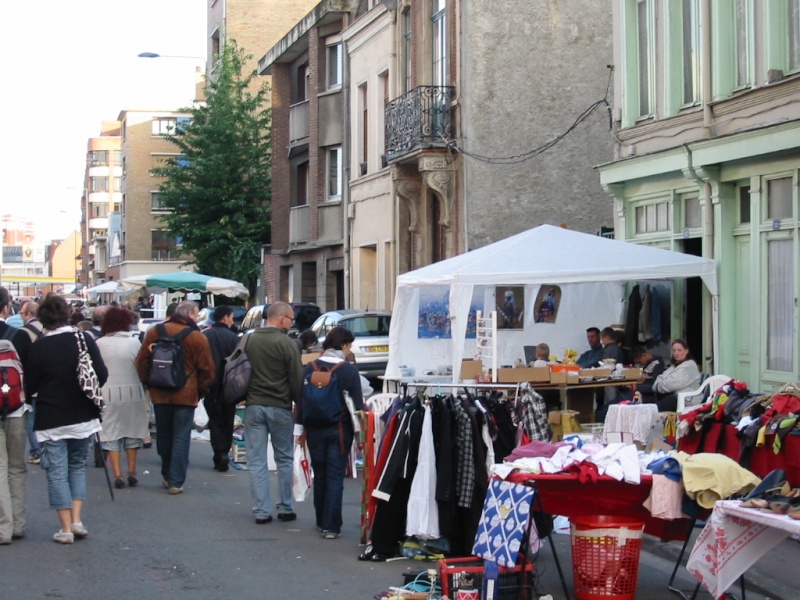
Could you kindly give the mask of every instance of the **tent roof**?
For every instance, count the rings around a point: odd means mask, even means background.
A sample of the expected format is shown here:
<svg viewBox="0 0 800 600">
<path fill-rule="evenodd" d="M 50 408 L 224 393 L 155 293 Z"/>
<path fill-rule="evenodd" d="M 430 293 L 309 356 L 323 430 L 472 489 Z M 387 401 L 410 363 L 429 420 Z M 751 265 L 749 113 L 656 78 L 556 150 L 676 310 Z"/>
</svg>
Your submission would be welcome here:
<svg viewBox="0 0 800 600">
<path fill-rule="evenodd" d="M 542 225 L 464 254 L 398 276 L 398 286 L 408 286 L 455 283 L 480 285 L 555 284 L 612 281 L 623 281 L 701 277 L 712 295 L 717 295 L 716 264 L 714 260 L 648 246 L 605 238 L 549 225 Z"/>
</svg>

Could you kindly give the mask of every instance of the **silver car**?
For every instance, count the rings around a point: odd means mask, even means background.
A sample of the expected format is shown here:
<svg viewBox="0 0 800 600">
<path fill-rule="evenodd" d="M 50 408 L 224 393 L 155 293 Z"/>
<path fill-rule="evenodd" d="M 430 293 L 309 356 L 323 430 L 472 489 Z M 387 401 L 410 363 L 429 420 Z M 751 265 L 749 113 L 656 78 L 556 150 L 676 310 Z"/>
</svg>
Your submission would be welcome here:
<svg viewBox="0 0 800 600">
<path fill-rule="evenodd" d="M 391 311 L 385 310 L 363 310 L 348 309 L 326 312 L 317 319 L 310 328 L 317 336 L 321 347 L 328 332 L 336 326 L 343 326 L 354 334 L 355 340 L 351 349 L 355 357 L 356 365 L 363 376 L 370 378 L 378 377 L 384 374 L 388 362 L 389 342 L 389 329 L 391 318 Z"/>
</svg>

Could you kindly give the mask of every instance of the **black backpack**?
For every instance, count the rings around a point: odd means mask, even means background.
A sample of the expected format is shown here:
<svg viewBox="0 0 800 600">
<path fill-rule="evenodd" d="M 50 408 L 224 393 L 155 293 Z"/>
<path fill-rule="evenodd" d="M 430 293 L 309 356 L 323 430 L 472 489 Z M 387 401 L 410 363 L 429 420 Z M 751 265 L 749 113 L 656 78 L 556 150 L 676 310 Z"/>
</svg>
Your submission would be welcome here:
<svg viewBox="0 0 800 600">
<path fill-rule="evenodd" d="M 194 327 L 187 327 L 175 336 L 169 336 L 163 323 L 159 323 L 157 327 L 158 338 L 152 346 L 151 365 L 147 385 L 153 388 L 170 391 L 180 390 L 185 386 L 189 376 L 185 373 L 185 364 L 182 341 L 194 331 Z"/>
</svg>

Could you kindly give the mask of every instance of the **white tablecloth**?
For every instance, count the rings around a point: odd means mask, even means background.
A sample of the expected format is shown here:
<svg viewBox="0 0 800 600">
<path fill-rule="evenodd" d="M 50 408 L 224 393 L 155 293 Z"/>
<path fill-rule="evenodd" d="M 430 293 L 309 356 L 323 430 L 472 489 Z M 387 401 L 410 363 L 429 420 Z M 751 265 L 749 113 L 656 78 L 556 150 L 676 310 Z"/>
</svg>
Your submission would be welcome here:
<svg viewBox="0 0 800 600">
<path fill-rule="evenodd" d="M 800 522 L 784 515 L 779 515 L 750 508 L 740 508 L 741 501 L 717 501 L 710 519 L 696 541 L 686 567 L 709 591 L 714 598 L 721 598 L 727 589 L 752 565 L 767 552 L 789 536 L 800 534 Z"/>
<path fill-rule="evenodd" d="M 653 419 L 658 412 L 657 405 L 653 404 L 614 404 L 609 406 L 604 425 L 604 436 L 610 432 L 624 432 L 633 434 L 633 440 L 643 443 L 647 442 Z"/>
</svg>

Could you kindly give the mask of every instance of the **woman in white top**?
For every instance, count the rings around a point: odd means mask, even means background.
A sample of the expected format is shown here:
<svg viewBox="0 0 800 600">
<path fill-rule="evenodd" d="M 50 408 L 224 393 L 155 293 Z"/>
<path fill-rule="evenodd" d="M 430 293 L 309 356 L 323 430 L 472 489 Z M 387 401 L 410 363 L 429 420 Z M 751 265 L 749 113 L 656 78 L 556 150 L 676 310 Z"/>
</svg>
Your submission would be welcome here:
<svg viewBox="0 0 800 600">
<path fill-rule="evenodd" d="M 136 472 L 137 453 L 148 433 L 147 400 L 135 367 L 135 360 L 141 344 L 135 332 L 129 332 L 132 318 L 128 310 L 120 307 L 110 307 L 104 316 L 101 325 L 103 336 L 96 341 L 109 373 L 108 380 L 103 388 L 103 395 L 106 405 L 103 415 L 102 430 L 100 434 L 101 445 L 108 453 L 117 488 L 125 488 L 121 465 L 121 451 L 125 450 L 128 465 L 127 482 L 132 487 L 138 484 Z"/>
<path fill-rule="evenodd" d="M 677 393 L 695 389 L 700 385 L 701 375 L 697 364 L 693 359 L 690 351 L 685 341 L 680 339 L 675 339 L 672 343 L 672 354 L 673 364 L 657 377 L 652 386 L 652 390 L 656 395 L 656 403 L 660 412 L 667 411 L 677 411 Z M 641 395 L 637 392 L 640 396 L 635 395 L 634 399 L 641 399 Z"/>
</svg>

